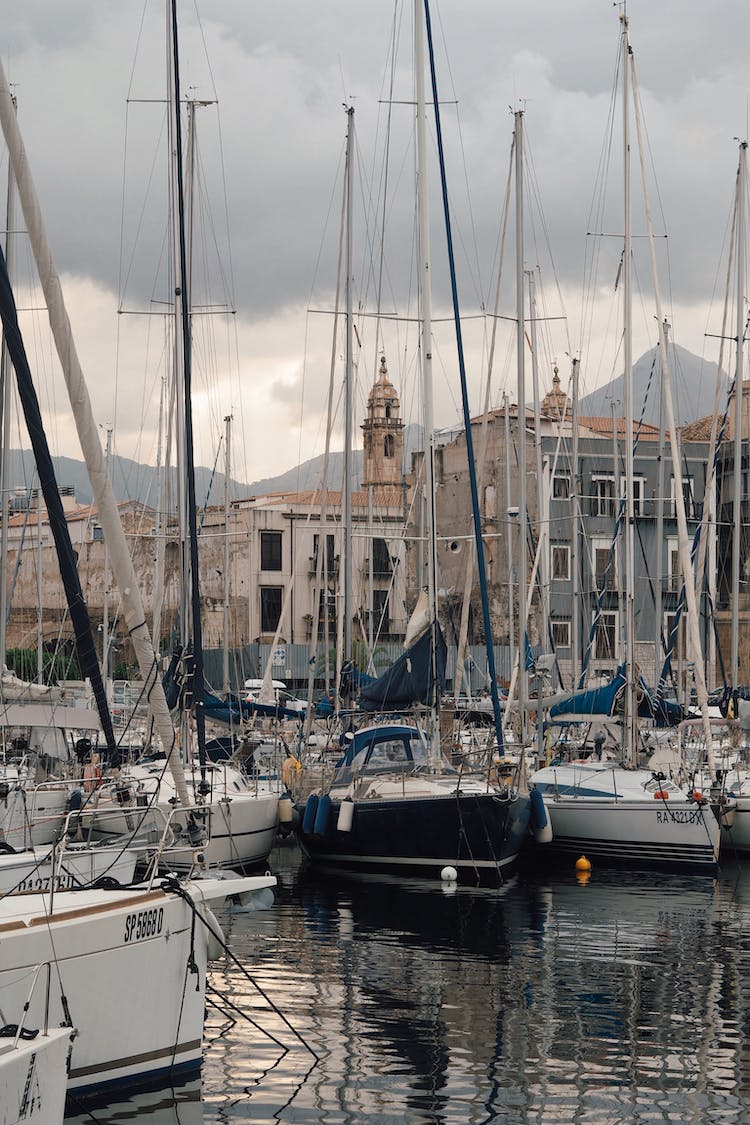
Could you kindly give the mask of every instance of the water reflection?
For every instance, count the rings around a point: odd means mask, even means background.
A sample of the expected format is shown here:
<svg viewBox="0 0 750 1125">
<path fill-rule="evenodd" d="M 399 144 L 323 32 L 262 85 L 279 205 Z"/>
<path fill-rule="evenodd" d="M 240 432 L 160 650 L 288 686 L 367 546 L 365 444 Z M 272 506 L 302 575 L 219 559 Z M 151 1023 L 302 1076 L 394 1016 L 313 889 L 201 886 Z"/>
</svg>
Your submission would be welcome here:
<svg viewBox="0 0 750 1125">
<path fill-rule="evenodd" d="M 119 1125 L 123 1123 L 142 1123 L 146 1125 L 205 1125 L 201 1097 L 201 1084 L 198 1079 L 180 1086 L 140 1094 L 102 1106 L 96 1105 L 85 1110 L 81 1109 L 72 1115 L 65 1118 L 65 1125 Z"/>
<path fill-rule="evenodd" d="M 170 1107 L 174 1113 L 197 1111 L 198 1116 L 162 1118 L 182 1124 L 247 1121 L 337 1125 L 363 1121 L 416 1123 L 555 1122 L 746 1121 L 750 1115 L 748 1044 L 750 1033 L 750 874 L 730 867 L 717 879 L 594 871 L 588 884 L 579 885 L 573 871 L 518 880 L 498 892 L 370 879 L 314 879 L 300 866 L 295 852 L 278 854 L 279 900 L 269 911 L 221 916 L 231 948 L 249 974 L 228 959 L 216 966 L 207 1017 L 202 1103 Z M 143 1116 L 97 1116 L 98 1121 L 159 1121 L 143 1108 Z"/>
</svg>

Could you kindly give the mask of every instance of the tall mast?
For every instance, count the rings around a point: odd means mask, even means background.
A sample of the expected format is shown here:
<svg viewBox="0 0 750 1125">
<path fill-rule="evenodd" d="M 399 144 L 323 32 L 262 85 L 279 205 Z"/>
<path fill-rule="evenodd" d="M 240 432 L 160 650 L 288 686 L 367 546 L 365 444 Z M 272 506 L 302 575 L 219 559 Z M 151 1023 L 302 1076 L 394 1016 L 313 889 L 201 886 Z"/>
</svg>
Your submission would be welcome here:
<svg viewBox="0 0 750 1125">
<path fill-rule="evenodd" d="M 8 597 L 7 574 L 9 498 L 9 476 L 8 467 L 10 436 L 11 370 L 6 338 L 3 334 L 0 358 L 0 387 L 2 418 L 2 448 L 0 456 L 0 502 L 2 506 L 2 518 L 0 524 L 0 696 L 2 693 L 2 674 L 7 660 L 7 631 Z M 7 186 L 5 255 L 9 277 L 13 278 L 14 262 L 14 238 L 16 189 L 13 171 L 9 168 Z M 12 101 L 14 110 L 16 105 L 14 96 Z"/>
<path fill-rule="evenodd" d="M 223 575 L 224 591 L 223 614 L 223 690 L 226 696 L 230 689 L 229 661 L 230 631 L 230 546 L 229 535 L 231 460 L 231 430 L 232 416 L 228 414 L 225 418 L 225 479 L 224 502 L 225 523 L 224 546 L 224 566 Z"/>
<path fill-rule="evenodd" d="M 205 764 L 204 670 L 203 662 L 195 484 L 192 412 L 192 383 L 189 275 L 188 266 L 184 183 L 183 179 L 179 65 L 176 0 L 169 0 L 169 29 L 171 89 L 170 96 L 172 186 L 173 190 L 174 276 L 176 334 L 176 347 L 183 365 L 176 370 L 182 374 L 183 398 L 183 434 L 184 460 L 181 467 L 184 476 L 185 502 L 184 513 L 187 523 L 188 566 L 189 582 L 183 601 L 184 608 L 188 608 L 191 631 L 192 682 L 190 691 L 202 774 Z"/>
<path fill-rule="evenodd" d="M 731 597 L 732 613 L 730 686 L 737 688 L 739 682 L 739 601 L 741 558 L 741 541 L 743 528 L 742 511 L 742 489 L 743 471 L 742 466 L 743 434 L 743 376 L 745 277 L 745 211 L 747 142 L 742 142 L 740 146 L 737 191 L 736 246 L 736 354 L 734 400 L 734 448 L 733 495 L 732 576 Z"/>
<path fill-rule="evenodd" d="M 626 697 L 625 714 L 625 762 L 631 766 L 635 766 L 636 750 L 635 679 L 634 550 L 633 463 L 632 324 L 631 218 L 630 149 L 630 101 L 629 78 L 630 52 L 627 15 L 621 15 L 622 32 L 623 146 L 624 183 L 623 192 L 624 221 L 623 260 L 623 335 L 625 418 L 624 448 L 625 452 L 625 547 L 624 590 L 625 612 L 624 616 Z"/>
<path fill-rule="evenodd" d="M 571 560 L 572 590 L 571 635 L 572 670 L 572 684 L 576 686 L 578 682 L 581 659 L 580 644 L 580 568 L 579 556 L 580 508 L 579 434 L 578 414 L 579 394 L 579 360 L 573 357 L 572 364 L 572 464 L 571 482 L 572 486 L 571 505 Z"/>
<path fill-rule="evenodd" d="M 518 549 L 519 567 L 519 623 L 518 636 L 520 740 L 522 748 L 527 744 L 528 681 L 526 664 L 528 621 L 526 590 L 528 566 L 526 458 L 526 428 L 525 405 L 526 398 L 525 375 L 525 309 L 523 261 L 524 257 L 523 158 L 523 111 L 518 110 L 514 112 L 515 124 L 515 161 L 516 267 L 516 325 L 518 428 L 519 487 L 519 545 Z M 537 488 L 541 488 L 541 481 L 537 481 Z"/>
<path fill-rule="evenodd" d="M 659 443 L 657 485 L 656 537 L 655 548 L 656 552 L 655 567 L 655 620 L 654 624 L 655 654 L 655 681 L 658 676 L 658 671 L 661 660 L 663 625 L 663 611 L 662 586 L 664 571 L 664 526 L 665 482 L 666 478 L 665 465 L 665 444 L 666 438 L 665 427 L 664 392 L 664 358 L 660 353 L 659 408 Z M 663 327 L 664 331 L 664 347 L 668 347 L 668 331 L 669 325 L 665 322 Z"/>
<path fill-rule="evenodd" d="M 343 534 L 342 538 L 343 572 L 343 658 L 348 661 L 352 656 L 352 457 L 353 370 L 353 173 L 354 151 L 354 107 L 348 107 L 347 153 L 346 164 L 346 276 L 345 286 L 346 316 L 345 420 L 345 440 L 342 509 Z"/>
<path fill-rule="evenodd" d="M 435 530 L 435 472 L 434 417 L 432 377 L 432 326 L 429 219 L 429 205 L 427 185 L 427 164 L 424 35 L 421 0 L 414 0 L 415 69 L 417 108 L 416 122 L 419 252 L 420 257 L 419 280 L 421 300 L 421 315 L 420 319 L 425 470 L 424 535 L 426 563 L 426 581 L 429 609 L 429 623 L 434 642 L 436 638 L 437 612 L 437 576 Z M 433 707 L 433 737 L 431 741 L 434 756 L 437 752 L 438 738 L 437 707 Z M 437 696 L 435 642 L 432 646 L 433 676 L 433 691 Z"/>
</svg>

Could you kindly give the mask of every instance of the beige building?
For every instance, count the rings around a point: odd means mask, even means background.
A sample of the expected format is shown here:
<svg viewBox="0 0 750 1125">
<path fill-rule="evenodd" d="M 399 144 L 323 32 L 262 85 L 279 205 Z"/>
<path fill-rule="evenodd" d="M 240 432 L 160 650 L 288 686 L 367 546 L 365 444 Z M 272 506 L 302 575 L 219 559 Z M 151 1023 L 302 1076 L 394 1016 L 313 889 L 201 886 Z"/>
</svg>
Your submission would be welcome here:
<svg viewBox="0 0 750 1125">
<path fill-rule="evenodd" d="M 406 622 L 406 549 L 404 539 L 403 427 L 398 396 L 388 378 L 385 357 L 369 397 L 364 432 L 364 485 L 353 494 L 351 529 L 342 528 L 342 492 L 319 489 L 249 497 L 232 502 L 228 513 L 220 506 L 201 513 L 199 546 L 204 648 L 223 648 L 225 633 L 225 604 L 229 607 L 229 645 L 233 648 L 276 640 L 283 645 L 335 645 L 341 613 L 341 568 L 346 544 L 352 555 L 352 637 L 375 644 L 403 638 Z M 47 644 L 72 638 L 54 544 L 45 509 L 38 510 L 36 494 L 29 499 L 19 497 L 8 521 L 8 589 L 12 592 L 8 647 L 36 647 L 40 604 L 43 634 Z M 77 504 L 72 489 L 61 489 L 68 526 L 94 630 L 101 636 L 103 620 L 127 659 L 127 638 L 119 625 L 118 595 L 107 574 L 105 545 L 95 506 Z M 132 552 L 149 626 L 153 626 L 154 599 L 158 584 L 160 534 L 155 511 L 135 501 L 118 505 Z M 159 631 L 162 652 L 179 636 L 181 548 L 176 528 L 171 522 L 164 533 L 164 599 Z"/>
</svg>

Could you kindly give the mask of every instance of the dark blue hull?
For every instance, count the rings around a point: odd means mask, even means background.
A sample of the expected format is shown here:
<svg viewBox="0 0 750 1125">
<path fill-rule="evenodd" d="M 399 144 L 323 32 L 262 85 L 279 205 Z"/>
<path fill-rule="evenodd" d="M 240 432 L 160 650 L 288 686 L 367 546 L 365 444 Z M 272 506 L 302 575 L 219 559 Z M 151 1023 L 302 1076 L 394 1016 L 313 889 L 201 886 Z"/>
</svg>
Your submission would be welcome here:
<svg viewBox="0 0 750 1125">
<path fill-rule="evenodd" d="M 318 821 L 315 830 L 303 827 L 299 830 L 300 844 L 313 864 L 356 871 L 418 876 L 439 879 L 444 868 L 455 867 L 459 883 L 499 885 L 509 877 L 517 861 L 528 828 L 530 809 L 528 797 L 507 800 L 490 793 L 474 795 L 363 800 L 355 803 L 349 831 L 338 830 L 340 801 L 332 801 L 323 825 Z"/>
</svg>

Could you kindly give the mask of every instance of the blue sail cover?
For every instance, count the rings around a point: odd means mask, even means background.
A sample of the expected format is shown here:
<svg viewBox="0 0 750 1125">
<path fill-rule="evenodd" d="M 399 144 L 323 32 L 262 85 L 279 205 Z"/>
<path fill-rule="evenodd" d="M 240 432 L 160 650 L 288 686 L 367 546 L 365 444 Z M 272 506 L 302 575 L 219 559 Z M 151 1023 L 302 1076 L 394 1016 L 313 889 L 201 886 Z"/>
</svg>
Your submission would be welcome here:
<svg viewBox="0 0 750 1125">
<path fill-rule="evenodd" d="M 363 710 L 372 711 L 378 710 L 391 711 L 403 709 L 417 703 L 429 705 L 434 701 L 435 688 L 432 652 L 432 632 L 428 629 L 381 676 L 367 684 L 361 685 L 358 703 Z M 447 648 L 439 626 L 435 626 L 436 648 L 434 664 L 437 675 L 437 687 L 439 692 L 444 691 Z"/>
<path fill-rule="evenodd" d="M 206 719 L 228 725 L 236 725 L 255 717 L 300 720 L 304 718 L 305 710 L 292 710 L 276 704 L 266 705 L 260 703 L 244 701 L 231 694 L 227 699 L 222 699 L 212 693 L 208 689 L 204 689 L 203 698 L 203 707 Z"/>
<path fill-rule="evenodd" d="M 600 687 L 576 693 L 556 703 L 550 708 L 549 719 L 571 716 L 611 716 L 624 710 L 624 699 L 626 683 L 624 665 L 621 665 L 610 682 Z M 658 700 L 650 694 L 645 682 L 641 677 L 638 689 L 638 717 L 653 719 L 657 727 L 675 726 L 686 717 L 684 710 L 679 704 L 665 700 Z"/>
</svg>

